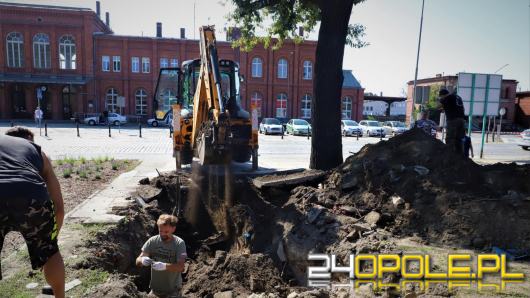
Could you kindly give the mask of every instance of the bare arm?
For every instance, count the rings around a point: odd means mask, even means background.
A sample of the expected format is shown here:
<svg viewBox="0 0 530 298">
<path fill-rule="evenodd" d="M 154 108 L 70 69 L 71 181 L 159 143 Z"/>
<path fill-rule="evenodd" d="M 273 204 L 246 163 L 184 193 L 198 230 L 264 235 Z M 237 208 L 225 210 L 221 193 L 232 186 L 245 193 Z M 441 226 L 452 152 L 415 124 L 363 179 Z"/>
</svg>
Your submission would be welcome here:
<svg viewBox="0 0 530 298">
<path fill-rule="evenodd" d="M 40 174 L 43 178 L 46 184 L 49 194 L 54 205 L 56 219 L 58 230 L 59 232 L 63 224 L 64 218 L 64 204 L 59 182 L 54 172 L 50 161 L 44 152 L 40 151 L 43 159 L 43 168 Z"/>
</svg>

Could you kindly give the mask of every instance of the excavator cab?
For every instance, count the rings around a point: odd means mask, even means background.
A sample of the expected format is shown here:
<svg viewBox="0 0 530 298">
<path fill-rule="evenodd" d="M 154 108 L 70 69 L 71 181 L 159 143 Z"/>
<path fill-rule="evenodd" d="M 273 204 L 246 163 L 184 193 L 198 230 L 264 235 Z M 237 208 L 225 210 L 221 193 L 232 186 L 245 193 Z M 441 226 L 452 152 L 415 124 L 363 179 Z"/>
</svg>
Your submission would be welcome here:
<svg viewBox="0 0 530 298">
<path fill-rule="evenodd" d="M 155 91 L 153 103 L 154 109 L 154 118 L 159 121 L 165 120 L 168 114 L 172 113 L 172 105 L 179 103 L 180 94 L 181 78 L 181 72 L 179 68 L 161 68 L 159 74 Z"/>
</svg>

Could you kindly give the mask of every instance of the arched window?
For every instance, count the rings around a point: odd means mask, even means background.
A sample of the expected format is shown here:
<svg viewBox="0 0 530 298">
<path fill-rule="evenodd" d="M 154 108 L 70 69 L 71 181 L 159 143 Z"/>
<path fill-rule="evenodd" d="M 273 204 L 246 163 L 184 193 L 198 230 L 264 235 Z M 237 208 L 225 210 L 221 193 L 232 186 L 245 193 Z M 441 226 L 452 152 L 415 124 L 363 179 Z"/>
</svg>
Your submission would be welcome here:
<svg viewBox="0 0 530 298">
<path fill-rule="evenodd" d="M 309 94 L 305 94 L 302 98 L 301 105 L 301 118 L 303 118 L 307 119 L 311 118 L 311 97 Z"/>
<path fill-rule="evenodd" d="M 303 79 L 306 80 L 311 80 L 312 78 L 312 62 L 307 60 L 303 62 Z"/>
<path fill-rule="evenodd" d="M 33 48 L 34 68 L 50 68 L 51 64 L 50 45 L 49 36 L 43 33 L 37 33 L 33 38 Z"/>
<path fill-rule="evenodd" d="M 288 63 L 286 59 L 283 58 L 278 61 L 278 74 L 277 72 L 278 78 L 287 78 L 288 72 Z"/>
<path fill-rule="evenodd" d="M 136 115 L 146 115 L 147 113 L 147 92 L 143 89 L 138 89 L 135 94 L 135 103 Z"/>
<path fill-rule="evenodd" d="M 176 101 L 176 93 L 174 90 L 170 89 L 165 89 L 159 94 L 158 103 L 158 110 L 167 111 L 171 109 L 171 103 L 175 101 Z"/>
<path fill-rule="evenodd" d="M 256 108 L 258 115 L 258 117 L 261 117 L 262 96 L 259 92 L 258 92 L 253 92 L 252 95 L 251 100 L 251 104 L 254 104 Z"/>
<path fill-rule="evenodd" d="M 352 99 L 349 97 L 347 96 L 342 99 L 342 117 L 345 119 L 351 119 L 352 109 Z"/>
<path fill-rule="evenodd" d="M 12 32 L 7 35 L 6 39 L 7 67 L 14 67 L 18 68 L 23 67 L 24 58 L 24 54 L 23 37 L 21 33 L 16 32 Z"/>
<path fill-rule="evenodd" d="M 256 57 L 252 59 L 252 77 L 253 77 L 257 78 L 262 77 L 262 62 L 261 58 L 257 57 Z"/>
<path fill-rule="evenodd" d="M 76 50 L 75 39 L 70 35 L 65 35 L 60 38 L 59 43 L 59 61 L 60 69 L 76 69 Z"/>
<path fill-rule="evenodd" d="M 277 95 L 276 102 L 276 117 L 279 118 L 287 118 L 287 96 L 285 93 L 281 93 Z"/>
<path fill-rule="evenodd" d="M 109 88 L 106 95 L 106 101 L 107 111 L 112 112 L 118 112 L 119 109 L 117 105 L 117 101 L 118 93 L 114 88 Z"/>
</svg>

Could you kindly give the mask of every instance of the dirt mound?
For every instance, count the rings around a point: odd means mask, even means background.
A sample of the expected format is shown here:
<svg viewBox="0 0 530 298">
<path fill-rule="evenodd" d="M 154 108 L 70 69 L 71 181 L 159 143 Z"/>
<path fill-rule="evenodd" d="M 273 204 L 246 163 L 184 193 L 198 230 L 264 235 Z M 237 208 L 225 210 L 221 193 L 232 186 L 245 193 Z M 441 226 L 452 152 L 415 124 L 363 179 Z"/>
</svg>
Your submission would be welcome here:
<svg viewBox="0 0 530 298">
<path fill-rule="evenodd" d="M 87 294 L 86 297 L 98 297 L 121 298 L 130 298 L 144 297 L 145 295 L 139 294 L 137 290 L 135 285 L 130 277 L 126 275 L 120 274 L 114 274 L 109 277 L 105 283 L 98 285 Z"/>
<path fill-rule="evenodd" d="M 326 207 L 351 213 L 354 217 L 365 219 L 368 215 L 378 217 L 373 223 L 399 235 L 417 235 L 430 242 L 467 246 L 482 248 L 493 245 L 507 247 L 528 247 L 530 243 L 530 182 L 530 165 L 500 164 L 488 166 L 481 166 L 468 159 L 457 155 L 441 142 L 428 136 L 421 131 L 414 129 L 388 141 L 366 146 L 331 173 L 321 189 L 310 190 L 306 197 L 315 196 L 316 202 Z"/>
<path fill-rule="evenodd" d="M 232 291 L 235 296 L 262 292 L 273 293 L 282 297 L 286 297 L 286 285 L 280 276 L 280 272 L 276 267 L 272 259 L 268 256 L 260 253 L 256 254 L 248 254 L 228 253 L 224 251 L 216 251 L 214 256 L 204 252 L 190 265 L 187 281 L 184 285 L 183 294 L 190 297 L 207 297 L 216 293 L 227 291 Z"/>
</svg>

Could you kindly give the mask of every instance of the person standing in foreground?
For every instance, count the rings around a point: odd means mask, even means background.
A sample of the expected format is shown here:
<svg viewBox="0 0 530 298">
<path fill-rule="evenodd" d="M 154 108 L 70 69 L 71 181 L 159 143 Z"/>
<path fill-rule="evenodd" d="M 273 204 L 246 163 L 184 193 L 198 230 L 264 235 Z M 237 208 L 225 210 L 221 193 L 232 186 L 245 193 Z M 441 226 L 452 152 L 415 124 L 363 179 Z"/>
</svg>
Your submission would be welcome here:
<svg viewBox="0 0 530 298">
<path fill-rule="evenodd" d="M 174 235 L 178 219 L 174 215 L 162 214 L 157 221 L 157 225 L 159 230 L 159 234 L 148 239 L 142 248 L 141 254 L 136 258 L 136 266 L 151 266 L 151 276 L 149 297 L 153 297 L 176 298 L 181 297 L 182 279 L 181 274 L 184 270 L 184 265 L 187 254 L 184 240 Z"/>
<path fill-rule="evenodd" d="M 463 155 L 462 139 L 465 135 L 465 116 L 463 103 L 461 97 L 454 93 L 450 94 L 448 90 L 442 87 L 439 92 L 439 101 L 445 113 L 447 121 L 447 125 L 446 144 L 459 155 Z"/>
<path fill-rule="evenodd" d="M 46 280 L 50 285 L 56 297 L 60 298 L 64 297 L 65 277 L 64 263 L 58 247 L 57 237 L 64 221 L 64 209 L 62 196 L 59 183 L 55 175 L 50 161 L 39 146 L 30 141 L 33 137 L 32 133 L 24 128 L 17 127 L 10 130 L 14 134 L 20 137 L 0 135 L 0 250 L 3 245 L 3 241 L 6 234 L 11 231 L 17 231 L 21 233 L 26 241 L 33 270 L 42 268 Z M 0 279 L 2 278 L 0 267 Z"/>
</svg>

